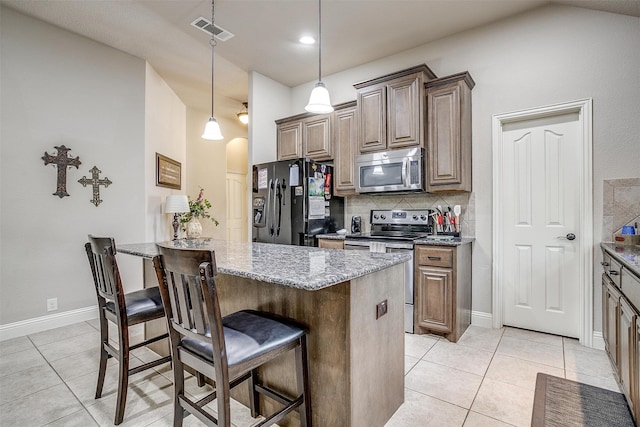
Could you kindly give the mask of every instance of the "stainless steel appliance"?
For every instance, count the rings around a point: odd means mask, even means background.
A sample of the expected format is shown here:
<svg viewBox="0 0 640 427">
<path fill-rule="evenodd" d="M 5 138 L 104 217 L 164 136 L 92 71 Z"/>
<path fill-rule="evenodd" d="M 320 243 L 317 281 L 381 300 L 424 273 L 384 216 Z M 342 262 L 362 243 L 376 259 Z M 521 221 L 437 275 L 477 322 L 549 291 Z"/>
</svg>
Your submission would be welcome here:
<svg viewBox="0 0 640 427">
<path fill-rule="evenodd" d="M 360 193 L 395 192 L 424 191 L 425 187 L 424 154 L 424 148 L 410 148 L 360 155 L 356 156 L 356 191 Z"/>
<path fill-rule="evenodd" d="M 369 233 L 349 234 L 345 236 L 344 248 L 350 250 L 364 250 L 386 252 L 395 252 L 402 251 L 411 254 L 411 259 L 405 263 L 404 281 L 405 299 L 404 313 L 405 317 L 405 331 L 413 333 L 414 303 L 414 263 L 413 258 L 414 240 L 433 234 L 433 219 L 431 215 L 432 211 L 428 209 L 420 210 L 371 210 L 370 215 L 371 230 Z"/>
<path fill-rule="evenodd" d="M 301 158 L 292 160 L 253 165 L 253 197 L 252 201 L 253 241 L 308 246 L 317 246 L 316 235 L 332 233 L 344 227 L 344 198 L 331 196 L 333 170 L 332 166 L 315 162 L 310 159 Z"/>
</svg>

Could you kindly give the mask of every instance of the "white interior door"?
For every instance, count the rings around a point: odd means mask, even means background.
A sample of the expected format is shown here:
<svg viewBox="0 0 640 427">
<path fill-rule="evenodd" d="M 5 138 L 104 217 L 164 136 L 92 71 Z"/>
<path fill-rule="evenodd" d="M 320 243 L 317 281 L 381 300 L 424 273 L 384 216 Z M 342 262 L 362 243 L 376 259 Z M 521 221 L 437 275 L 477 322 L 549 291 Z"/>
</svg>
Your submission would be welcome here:
<svg viewBox="0 0 640 427">
<path fill-rule="evenodd" d="M 227 241 L 233 241 L 246 242 L 248 234 L 247 229 L 247 214 L 248 210 L 247 205 L 247 175 L 228 172 L 226 179 L 227 203 Z"/>
<path fill-rule="evenodd" d="M 564 113 L 557 115 L 507 123 L 503 126 L 500 150 L 502 169 L 501 189 L 502 204 L 500 208 L 501 224 L 497 224 L 501 240 L 494 243 L 502 246 L 501 277 L 503 285 L 503 324 L 572 337 L 580 337 L 580 282 L 581 278 L 580 253 L 581 244 L 580 225 L 580 177 L 583 169 L 579 113 Z"/>
</svg>

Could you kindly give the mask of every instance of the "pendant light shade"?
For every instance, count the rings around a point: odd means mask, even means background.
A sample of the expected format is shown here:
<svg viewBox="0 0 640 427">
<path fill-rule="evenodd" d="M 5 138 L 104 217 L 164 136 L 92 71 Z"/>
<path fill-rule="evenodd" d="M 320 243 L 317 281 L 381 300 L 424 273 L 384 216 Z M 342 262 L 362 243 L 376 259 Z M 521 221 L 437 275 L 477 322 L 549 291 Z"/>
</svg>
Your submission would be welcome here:
<svg viewBox="0 0 640 427">
<path fill-rule="evenodd" d="M 206 123 L 204 131 L 201 137 L 208 140 L 221 140 L 224 138 L 221 132 L 220 126 L 214 116 L 214 50 L 216 43 L 213 32 L 212 32 L 210 42 L 211 48 L 211 116 L 208 122 Z M 215 9 L 214 0 L 211 0 L 211 23 L 212 31 L 215 27 L 214 13 Z"/>
<path fill-rule="evenodd" d="M 315 86 L 311 93 L 308 104 L 305 108 L 306 111 L 320 114 L 329 113 L 334 110 L 331 105 L 329 93 L 325 86 L 323 82 L 318 81 Z"/>
<path fill-rule="evenodd" d="M 215 118 L 211 117 L 205 126 L 204 132 L 201 137 L 208 140 L 221 140 L 224 138 L 221 132 L 220 126 Z"/>
<path fill-rule="evenodd" d="M 318 69 L 318 81 L 311 93 L 310 98 L 305 110 L 312 113 L 323 114 L 335 111 L 331 105 L 329 93 L 321 79 L 321 47 L 322 43 L 321 32 L 321 0 L 318 0 L 318 22 L 319 26 L 318 35 L 318 44 L 319 46 L 318 50 L 319 54 Z"/>
<path fill-rule="evenodd" d="M 237 116 L 240 122 L 246 125 L 249 121 L 248 104 L 247 102 L 243 102 L 243 107 L 240 112 L 237 113 Z"/>
</svg>

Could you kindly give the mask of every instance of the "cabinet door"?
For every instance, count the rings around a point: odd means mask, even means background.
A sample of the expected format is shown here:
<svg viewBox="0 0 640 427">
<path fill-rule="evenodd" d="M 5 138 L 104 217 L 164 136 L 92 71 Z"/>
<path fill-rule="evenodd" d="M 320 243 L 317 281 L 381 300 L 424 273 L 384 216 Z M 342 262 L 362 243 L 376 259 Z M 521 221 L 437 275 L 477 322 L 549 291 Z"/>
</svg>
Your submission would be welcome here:
<svg viewBox="0 0 640 427">
<path fill-rule="evenodd" d="M 440 185 L 459 184 L 461 180 L 461 165 L 459 161 L 461 153 L 460 126 L 460 88 L 456 83 L 442 87 L 430 88 L 427 92 L 428 129 L 427 146 L 428 167 L 427 172 L 429 184 L 435 186 Z"/>
<path fill-rule="evenodd" d="M 302 134 L 304 157 L 308 157 L 317 160 L 327 160 L 332 158 L 330 120 L 330 115 L 322 115 L 307 119 L 302 122 Z"/>
<path fill-rule="evenodd" d="M 618 315 L 620 295 L 618 291 L 609 282 L 607 285 L 607 311 L 606 316 L 608 348 L 610 357 L 616 367 L 619 367 L 618 356 L 617 352 L 618 346 L 617 344 L 618 340 L 618 321 L 619 313 Z"/>
<path fill-rule="evenodd" d="M 352 107 L 341 110 L 335 112 L 333 124 L 334 134 L 333 142 L 335 155 L 334 162 L 334 172 L 335 194 L 340 196 L 355 194 L 355 186 L 356 182 L 355 171 L 355 157 L 357 149 L 357 112 L 356 107 Z"/>
<path fill-rule="evenodd" d="M 607 315 L 608 303 L 608 295 L 609 297 L 608 288 L 608 282 L 607 277 L 604 273 L 602 276 L 602 322 L 603 338 L 605 345 L 605 350 L 610 353 L 609 346 L 609 329 L 608 322 L 609 316 Z"/>
<path fill-rule="evenodd" d="M 453 273 L 451 269 L 418 266 L 417 271 L 416 298 L 414 307 L 416 314 L 416 325 L 423 328 L 437 332 L 441 332 L 448 333 L 452 332 L 452 299 Z"/>
<path fill-rule="evenodd" d="M 386 84 L 378 84 L 365 89 L 361 89 L 358 93 L 358 98 L 357 103 L 360 120 L 359 139 L 359 149 L 360 153 L 385 150 L 387 146 L 386 135 Z"/>
<path fill-rule="evenodd" d="M 632 364 L 634 359 L 632 352 L 632 343 L 634 342 L 635 326 L 635 313 L 624 297 L 620 298 L 619 317 L 618 353 L 619 367 L 619 377 L 623 392 L 627 398 L 629 404 L 633 411 L 631 396 Z"/>
<path fill-rule="evenodd" d="M 636 316 L 634 327 L 633 356 L 633 367 L 632 374 L 633 378 L 632 389 L 632 394 L 634 413 L 634 418 L 638 424 L 640 405 L 640 316 Z"/>
<path fill-rule="evenodd" d="M 387 145 L 389 149 L 410 146 L 421 146 L 423 141 L 424 130 L 423 132 L 424 115 L 420 97 L 419 83 L 422 80 L 416 77 L 389 83 L 387 90 Z"/>
<path fill-rule="evenodd" d="M 285 123 L 278 125 L 277 132 L 277 160 L 283 160 L 294 159 L 302 157 L 302 123 L 299 121 L 289 123 Z"/>
</svg>

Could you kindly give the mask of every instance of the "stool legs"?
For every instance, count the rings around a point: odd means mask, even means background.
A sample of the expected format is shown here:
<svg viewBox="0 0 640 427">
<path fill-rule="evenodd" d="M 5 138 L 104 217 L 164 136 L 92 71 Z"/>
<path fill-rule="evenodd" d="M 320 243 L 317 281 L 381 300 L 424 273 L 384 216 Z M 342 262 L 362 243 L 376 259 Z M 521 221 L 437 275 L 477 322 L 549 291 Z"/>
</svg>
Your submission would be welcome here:
<svg viewBox="0 0 640 427">
<path fill-rule="evenodd" d="M 295 349 L 296 357 L 296 373 L 298 392 L 304 396 L 303 403 L 299 406 L 300 422 L 301 427 L 311 427 L 311 408 L 309 394 L 309 383 L 308 379 L 309 375 L 308 370 L 308 357 L 307 350 L 306 335 L 303 335 L 300 339 L 300 345 Z"/>
<path fill-rule="evenodd" d="M 128 331 L 125 329 L 124 331 L 120 331 L 119 338 L 120 336 L 119 349 L 119 372 L 118 391 L 116 403 L 116 411 L 114 423 L 116 425 L 121 424 L 124 416 L 128 386 L 129 362 L 129 346 Z"/>
<path fill-rule="evenodd" d="M 105 376 L 106 371 L 107 363 L 109 356 L 108 352 L 106 350 L 105 346 L 108 342 L 108 329 L 107 320 L 101 316 L 100 319 L 100 331 L 101 335 L 100 354 L 100 358 L 98 376 L 95 398 L 97 399 L 101 397 Z"/>
<path fill-rule="evenodd" d="M 252 417 L 255 418 L 260 414 L 260 408 L 259 395 L 257 391 L 255 386 L 257 383 L 257 376 L 256 378 L 257 373 L 256 369 L 253 369 L 250 374 L 248 381 L 249 391 L 249 399 L 251 414 Z"/>
</svg>

